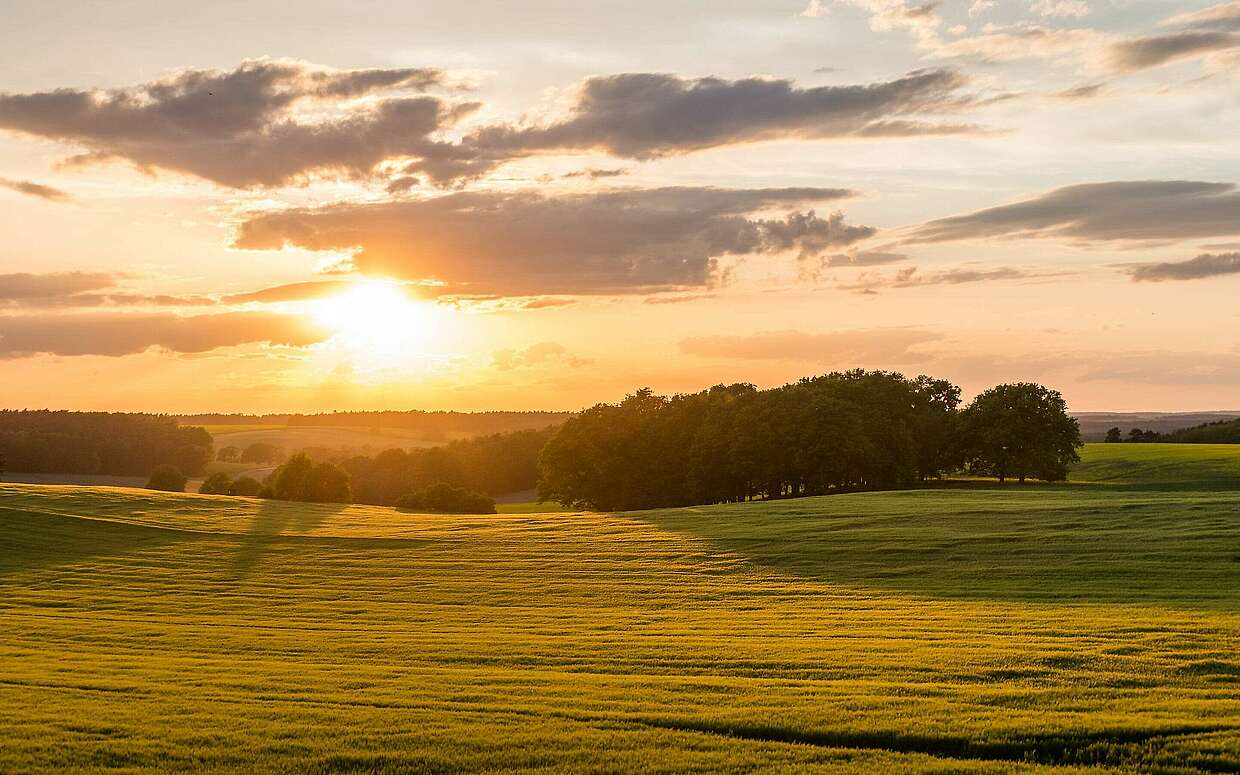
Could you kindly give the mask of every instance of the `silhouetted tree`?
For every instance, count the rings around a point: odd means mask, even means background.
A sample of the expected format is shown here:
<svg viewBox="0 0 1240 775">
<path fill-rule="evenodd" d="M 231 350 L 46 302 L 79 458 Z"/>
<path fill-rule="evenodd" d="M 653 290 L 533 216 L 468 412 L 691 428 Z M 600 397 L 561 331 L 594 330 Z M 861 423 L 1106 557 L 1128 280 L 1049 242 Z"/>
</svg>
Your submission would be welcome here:
<svg viewBox="0 0 1240 775">
<path fill-rule="evenodd" d="M 216 472 L 207 477 L 203 482 L 199 489 L 199 494 L 211 494 L 226 495 L 230 493 L 233 484 L 229 476 L 223 472 Z"/>
<path fill-rule="evenodd" d="M 1110 443 L 1118 443 L 1123 441 L 1122 430 L 1118 427 L 1111 427 L 1106 433 L 1105 442 Z"/>
<path fill-rule="evenodd" d="M 492 514 L 496 512 L 494 499 L 478 493 L 444 483 L 438 482 L 424 489 L 409 493 L 397 499 L 396 506 L 403 509 L 441 513 L 474 514 Z"/>
<path fill-rule="evenodd" d="M 324 503 L 328 502 L 347 503 L 350 499 L 349 475 L 337 466 L 329 462 L 314 463 L 307 455 L 298 453 L 275 470 L 272 480 L 273 497 L 282 500 Z"/>
<path fill-rule="evenodd" d="M 238 447 L 232 446 L 226 446 L 217 451 L 217 460 L 221 462 L 238 462 L 240 459 L 241 451 Z"/>
<path fill-rule="evenodd" d="M 259 495 L 262 489 L 262 484 L 252 477 L 243 476 L 233 481 L 229 490 L 229 495 L 254 497 Z"/>
<path fill-rule="evenodd" d="M 186 477 L 180 470 L 173 466 L 165 464 L 156 467 L 152 472 L 146 486 L 147 489 L 175 492 L 184 492 L 187 481 Z"/>
<path fill-rule="evenodd" d="M 249 463 L 268 464 L 278 462 L 281 456 L 281 450 L 273 444 L 265 442 L 255 442 L 248 445 L 242 452 L 239 461 Z"/>
<path fill-rule="evenodd" d="M 1002 483 L 1007 476 L 1015 476 L 1022 482 L 1029 477 L 1050 481 L 1065 480 L 1069 464 L 1079 461 L 1077 450 L 1082 444 L 1078 422 L 1067 414 L 1066 405 L 1060 393 L 1033 383 L 1015 383 L 996 386 L 978 395 L 961 416 L 961 437 L 965 460 L 971 472 L 997 476 Z"/>
</svg>

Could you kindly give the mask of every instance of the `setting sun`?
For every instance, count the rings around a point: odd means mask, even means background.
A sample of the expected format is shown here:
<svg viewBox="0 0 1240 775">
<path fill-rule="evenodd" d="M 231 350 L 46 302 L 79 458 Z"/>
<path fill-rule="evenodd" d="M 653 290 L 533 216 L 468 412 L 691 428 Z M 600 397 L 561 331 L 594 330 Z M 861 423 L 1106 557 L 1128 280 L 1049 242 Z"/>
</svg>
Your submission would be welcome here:
<svg viewBox="0 0 1240 775">
<path fill-rule="evenodd" d="M 358 361 L 375 365 L 390 364 L 424 353 L 435 340 L 441 327 L 442 317 L 435 305 L 413 300 L 400 284 L 391 281 L 374 280 L 357 283 L 339 293 L 312 303 L 312 315 L 320 323 L 335 333 L 334 341 L 341 345 Z"/>
</svg>

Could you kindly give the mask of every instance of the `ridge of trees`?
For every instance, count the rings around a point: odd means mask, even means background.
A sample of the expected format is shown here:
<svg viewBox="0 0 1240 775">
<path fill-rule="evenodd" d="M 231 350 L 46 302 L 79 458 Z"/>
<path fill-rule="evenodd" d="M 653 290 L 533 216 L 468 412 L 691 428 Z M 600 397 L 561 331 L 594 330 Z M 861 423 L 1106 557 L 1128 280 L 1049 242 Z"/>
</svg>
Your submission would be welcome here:
<svg viewBox="0 0 1240 775">
<path fill-rule="evenodd" d="M 1154 443 L 1217 444 L 1240 444 L 1240 419 L 1207 422 L 1193 427 L 1179 429 L 1168 433 L 1160 433 L 1154 430 L 1144 430 L 1133 427 L 1125 437 L 1120 427 L 1114 427 L 1107 431 L 1105 441 L 1109 443 Z"/>
<path fill-rule="evenodd" d="M 173 416 L 136 413 L 77 412 L 58 410 L 0 410 L 0 448 L 7 458 L 9 470 L 34 473 L 102 474 L 124 476 L 148 476 L 161 464 L 170 465 L 190 476 L 200 475 L 212 457 L 212 438 L 204 428 L 179 426 Z"/>
<path fill-rule="evenodd" d="M 1068 416 L 1061 394 L 1030 382 L 1002 385 L 980 394 L 968 408 L 960 409 L 960 389 L 948 381 L 922 375 L 912 380 L 894 372 L 855 370 L 822 375 L 761 392 L 750 384 L 718 385 L 700 393 L 660 396 L 643 388 L 616 404 L 600 404 L 569 419 L 543 449 L 538 497 L 574 507 L 619 511 L 902 487 L 959 470 L 990 476 L 1063 480 L 1081 442 L 1078 421 Z"/>
</svg>

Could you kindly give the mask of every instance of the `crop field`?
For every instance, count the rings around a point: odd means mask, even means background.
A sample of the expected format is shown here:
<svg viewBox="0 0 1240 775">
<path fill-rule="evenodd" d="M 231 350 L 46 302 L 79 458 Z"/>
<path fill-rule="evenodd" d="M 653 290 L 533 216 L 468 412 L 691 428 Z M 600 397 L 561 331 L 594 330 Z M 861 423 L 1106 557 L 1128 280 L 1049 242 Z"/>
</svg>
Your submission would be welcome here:
<svg viewBox="0 0 1240 775">
<path fill-rule="evenodd" d="M 1174 486 L 1204 489 L 1240 489 L 1240 445 L 1216 444 L 1119 443 L 1093 443 L 1085 445 L 1081 453 L 1081 462 L 1073 468 L 1069 477 L 1074 481 L 1145 487 L 1158 486 Z"/>
<path fill-rule="evenodd" d="M 346 428 L 307 426 L 257 425 L 243 425 L 213 425 L 203 426 L 212 436 L 216 450 L 230 445 L 241 448 L 256 442 L 269 443 L 281 448 L 295 451 L 307 447 L 352 448 L 362 449 L 367 447 L 377 450 L 399 447 L 407 449 L 438 446 L 445 442 L 427 440 L 417 431 L 399 428 L 370 429 L 351 427 Z"/>
<path fill-rule="evenodd" d="M 1240 770 L 1240 492 L 1140 485 L 1135 471 L 1122 485 L 964 486 L 620 514 L 416 515 L 379 507 L 323 506 L 100 488 L 0 484 L 0 770 L 314 772 L 805 770 L 965 772 L 1220 772 Z M 1110 450 L 1090 450 L 1087 465 L 1119 467 Z"/>
</svg>

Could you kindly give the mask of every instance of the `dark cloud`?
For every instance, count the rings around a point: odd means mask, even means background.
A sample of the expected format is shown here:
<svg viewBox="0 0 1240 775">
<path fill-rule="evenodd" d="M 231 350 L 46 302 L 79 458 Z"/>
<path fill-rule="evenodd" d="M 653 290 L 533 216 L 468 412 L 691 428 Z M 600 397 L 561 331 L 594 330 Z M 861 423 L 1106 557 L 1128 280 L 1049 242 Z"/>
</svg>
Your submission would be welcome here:
<svg viewBox="0 0 1240 775">
<path fill-rule="evenodd" d="M 584 82 L 568 115 L 560 121 L 541 127 L 492 126 L 481 129 L 471 140 L 480 153 L 516 155 L 549 151 L 594 150 L 625 158 L 646 159 L 728 145 L 780 139 L 807 139 L 972 132 L 977 128 L 910 121 L 907 117 L 957 111 L 975 104 L 975 98 L 960 93 L 968 80 L 955 70 L 921 70 L 892 81 L 864 85 L 799 88 L 788 80 L 753 78 L 730 80 L 715 78 L 689 79 L 666 74 L 636 73 L 594 77 Z"/>
<path fill-rule="evenodd" d="M 929 222 L 915 229 L 907 242 L 917 243 L 989 238 L 1059 238 L 1083 241 L 1166 241 L 1240 235 L 1240 195 L 1234 184 L 1191 181 L 1133 181 L 1084 184 L 1055 189 L 1023 201 Z"/>
<path fill-rule="evenodd" d="M 1197 30 L 1128 39 L 1111 44 L 1108 50 L 1108 63 L 1115 70 L 1123 72 L 1133 72 L 1188 58 L 1196 57 L 1207 53 L 1240 47 L 1240 34 L 1219 30 Z"/>
<path fill-rule="evenodd" d="M 913 363 L 928 357 L 912 350 L 915 346 L 941 339 L 941 334 L 917 329 L 871 329 L 823 333 L 809 333 L 797 331 L 779 331 L 745 335 L 704 336 L 684 339 L 678 345 L 683 354 L 703 357 L 745 360 L 784 360 L 810 362 L 826 365 L 847 364 L 854 366 L 860 364 Z"/>
<path fill-rule="evenodd" d="M 80 293 L 113 287 L 116 283 L 116 277 L 109 273 L 76 271 L 72 272 L 42 274 L 18 273 L 0 275 L 0 302 L 24 301 L 69 296 Z"/>
<path fill-rule="evenodd" d="M 507 370 L 551 364 L 561 364 L 575 369 L 591 364 L 592 360 L 574 356 L 561 344 L 554 342 L 541 342 L 520 350 L 508 349 L 497 351 L 493 354 L 493 365 L 500 370 Z"/>
<path fill-rule="evenodd" d="M 177 353 L 199 353 L 223 347 L 262 342 L 292 346 L 307 346 L 324 340 L 329 335 L 300 317 L 253 312 L 184 316 L 172 314 L 139 314 L 105 313 L 0 315 L 0 358 L 13 358 L 44 354 L 67 356 L 87 355 L 120 356 L 138 353 L 154 348 Z"/>
<path fill-rule="evenodd" d="M 1155 282 L 1200 279 L 1225 275 L 1240 274 L 1240 251 L 1222 254 L 1203 254 L 1184 261 L 1139 264 L 1129 266 L 1128 271 L 1134 281 L 1146 281 Z"/>
<path fill-rule="evenodd" d="M 1079 101 L 1093 99 L 1103 94 L 1107 84 L 1103 83 L 1095 83 L 1052 92 L 1049 96 L 1059 99 L 1075 101 Z"/>
<path fill-rule="evenodd" d="M 28 181 L 0 178 L 0 187 L 9 189 L 19 193 L 55 202 L 70 202 L 73 197 L 65 191 L 49 186 Z"/>
<path fill-rule="evenodd" d="M 628 170 L 623 168 L 616 169 L 598 168 L 588 168 L 567 173 L 562 176 L 564 178 L 586 178 L 593 180 L 604 178 L 624 176 L 628 174 Z"/>
<path fill-rule="evenodd" d="M 433 96 L 389 96 L 371 104 L 341 106 L 341 101 L 386 90 L 419 91 L 443 80 L 443 74 L 433 69 L 332 70 L 292 61 L 262 59 L 246 61 L 233 71 L 187 70 L 162 80 L 123 89 L 104 91 L 63 89 L 29 94 L 0 94 L 0 129 L 64 142 L 84 149 L 73 161 L 84 163 L 122 158 L 143 168 L 183 172 L 232 187 L 271 186 L 297 181 L 314 174 L 365 176 L 384 159 L 435 153 L 438 146 L 426 136 L 454 123 L 477 106 L 473 103 L 451 104 Z M 316 120 L 298 117 L 293 109 L 304 102 L 325 101 L 336 111 Z"/>
<path fill-rule="evenodd" d="M 740 190 L 705 188 L 626 189 L 551 197 L 536 193 L 462 192 L 431 199 L 292 210 L 257 215 L 242 224 L 235 246 L 250 249 L 279 249 L 287 244 L 316 251 L 355 251 L 351 262 L 362 273 L 446 283 L 445 292 L 504 295 L 634 293 L 708 286 L 715 278 L 717 257 L 797 251 L 803 255 L 849 244 L 873 232 L 867 227 L 848 226 L 837 213 L 824 218 L 800 208 L 853 195 L 849 190 L 802 188 Z M 793 211 L 783 218 L 761 218 L 772 210 Z"/>
</svg>

